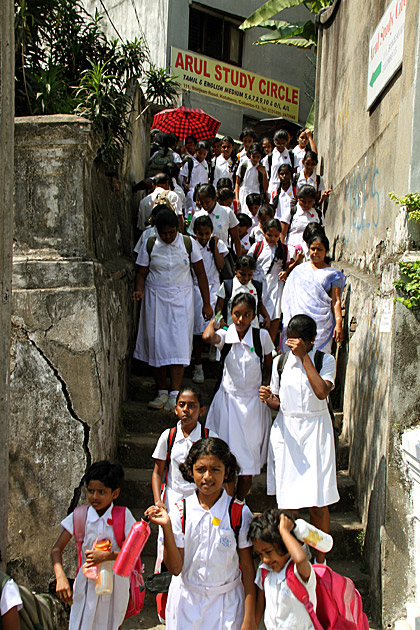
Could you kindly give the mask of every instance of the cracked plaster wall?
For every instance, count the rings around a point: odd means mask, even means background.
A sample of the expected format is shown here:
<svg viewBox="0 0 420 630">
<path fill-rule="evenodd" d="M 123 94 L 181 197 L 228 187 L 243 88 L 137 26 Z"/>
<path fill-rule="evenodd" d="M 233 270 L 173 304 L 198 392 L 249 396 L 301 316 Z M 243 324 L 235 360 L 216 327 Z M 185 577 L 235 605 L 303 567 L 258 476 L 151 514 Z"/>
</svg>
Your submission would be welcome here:
<svg viewBox="0 0 420 630">
<path fill-rule="evenodd" d="M 125 395 L 127 374 L 133 339 L 133 309 L 130 299 L 134 269 L 132 254 L 133 228 L 138 201 L 131 196 L 131 185 L 142 177 L 148 147 L 146 142 L 148 119 L 142 120 L 134 131 L 132 148 L 127 153 L 124 165 L 125 178 L 106 177 L 94 164 L 95 146 L 88 121 L 70 115 L 15 119 L 15 219 L 13 280 L 11 393 L 8 567 L 15 580 L 45 591 L 51 578 L 50 549 L 60 530 L 59 522 L 78 504 L 82 489 L 81 479 L 91 461 L 115 456 L 117 441 L 120 404 Z M 71 577 L 75 571 L 75 551 L 72 543 L 65 554 L 65 563 Z"/>
</svg>

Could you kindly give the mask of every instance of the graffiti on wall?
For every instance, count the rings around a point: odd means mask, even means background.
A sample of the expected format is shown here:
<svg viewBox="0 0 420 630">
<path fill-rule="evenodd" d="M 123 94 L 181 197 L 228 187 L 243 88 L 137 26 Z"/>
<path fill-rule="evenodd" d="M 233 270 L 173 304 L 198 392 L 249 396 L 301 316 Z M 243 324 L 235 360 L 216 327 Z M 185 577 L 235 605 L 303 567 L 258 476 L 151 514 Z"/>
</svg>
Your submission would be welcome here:
<svg viewBox="0 0 420 630">
<path fill-rule="evenodd" d="M 365 164 L 354 168 L 346 179 L 345 186 L 345 197 L 346 207 L 349 212 L 350 222 L 350 230 L 356 229 L 358 231 L 377 227 L 379 222 L 380 212 L 380 200 L 377 188 L 378 177 L 379 171 L 376 165 L 372 166 L 367 165 L 365 159 Z"/>
</svg>

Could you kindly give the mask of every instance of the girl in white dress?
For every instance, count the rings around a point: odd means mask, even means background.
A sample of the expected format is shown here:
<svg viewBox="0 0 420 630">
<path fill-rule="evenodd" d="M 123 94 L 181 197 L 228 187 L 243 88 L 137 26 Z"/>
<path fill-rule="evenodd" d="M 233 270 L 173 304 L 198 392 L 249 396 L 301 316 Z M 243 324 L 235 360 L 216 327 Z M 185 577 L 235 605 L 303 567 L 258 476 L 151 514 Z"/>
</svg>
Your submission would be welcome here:
<svg viewBox="0 0 420 630">
<path fill-rule="evenodd" d="M 309 599 L 315 610 L 317 605 L 316 590 L 316 575 L 301 544 L 292 533 L 295 522 L 285 514 L 275 509 L 271 509 L 254 518 L 250 525 L 249 536 L 253 543 L 255 553 L 260 557 L 260 564 L 257 570 L 256 583 L 258 587 L 256 613 L 256 622 L 258 625 L 264 612 L 264 623 L 266 630 L 313 630 L 313 625 L 310 617 L 304 606 L 291 591 L 286 580 L 286 571 L 293 570 L 295 576 L 305 587 L 308 592 Z"/>
<path fill-rule="evenodd" d="M 269 332 L 271 338 L 274 344 L 279 327 L 281 312 L 281 296 L 283 291 L 284 283 L 287 277 L 287 271 L 291 258 L 293 258 L 294 248 L 291 248 L 292 256 L 289 252 L 289 248 L 281 242 L 281 225 L 279 219 L 269 219 L 263 226 L 264 240 L 256 243 L 251 247 L 248 254 L 256 259 L 256 269 L 254 275 L 255 280 L 260 281 L 263 286 L 263 301 L 270 318 L 270 325 Z"/>
<path fill-rule="evenodd" d="M 85 577 L 81 566 L 77 574 L 73 594 L 70 588 L 62 563 L 62 553 L 74 534 L 74 520 L 72 512 L 61 523 L 62 531 L 51 552 L 53 567 L 57 582 L 56 591 L 58 598 L 66 604 L 72 603 L 69 626 L 69 630 L 118 630 L 124 619 L 129 599 L 129 578 L 113 574 L 113 590 L 111 594 L 97 595 L 95 591 L 96 580 Z M 113 525 L 113 501 L 119 496 L 121 483 L 124 476 L 123 470 L 119 464 L 103 461 L 92 464 L 86 473 L 87 498 L 90 505 L 86 514 L 85 535 L 82 546 L 81 564 L 90 567 L 103 562 L 116 560 L 120 549 L 116 540 Z M 128 535 L 135 520 L 129 509 L 125 509 L 124 539 Z M 95 542 L 109 539 L 112 545 L 110 551 L 95 549 Z"/>
<path fill-rule="evenodd" d="M 215 319 L 210 322 L 203 334 L 203 340 L 214 345 L 221 351 L 224 347 L 229 348 L 227 355 L 222 352 L 220 357 L 225 358 L 220 386 L 211 404 L 205 425 L 227 442 L 232 452 L 236 457 L 241 468 L 236 494 L 238 500 L 243 500 L 251 488 L 253 475 L 258 475 L 266 462 L 269 431 L 271 424 L 271 411 L 259 400 L 258 391 L 262 381 L 262 365 L 266 369 L 266 383 L 271 372 L 273 344 L 267 330 L 250 327 L 256 312 L 256 299 L 249 293 L 238 293 L 232 300 L 231 313 L 233 322 L 227 330 L 215 330 Z M 234 483 L 228 489 L 230 494 L 234 495 Z"/>
<path fill-rule="evenodd" d="M 268 202 L 268 198 L 267 194 L 268 184 L 266 169 L 262 166 L 261 161 L 264 155 L 264 151 L 259 143 L 253 143 L 247 153 L 247 158 L 241 161 L 236 174 L 236 178 L 235 195 L 241 210 L 246 209 L 246 197 L 252 193 L 259 193 L 261 196 L 261 203 Z"/>
<path fill-rule="evenodd" d="M 191 273 L 191 266 L 195 272 L 203 303 L 202 312 L 204 318 L 209 319 L 212 314 L 208 283 L 202 259 L 197 243 L 188 236 L 184 236 L 178 233 L 178 219 L 173 211 L 164 207 L 156 216 L 155 223 L 158 235 L 154 240 L 149 239 L 143 243 L 136 261 L 137 266 L 135 288 L 131 299 L 142 300 L 137 340 L 134 357 L 150 365 L 157 384 L 158 396 L 148 404 L 152 408 L 173 411 L 182 380 L 185 366 L 190 364 L 192 347 L 194 316 L 193 283 Z M 170 380 L 169 397 L 166 379 L 167 366 L 169 366 Z"/>
<path fill-rule="evenodd" d="M 309 508 L 310 522 L 323 531 L 329 533 L 330 525 L 328 505 L 337 502 L 339 498 L 337 487 L 333 428 L 326 400 L 334 385 L 335 375 L 335 358 L 327 353 L 322 356 L 322 364 L 319 374 L 315 366 L 316 360 L 313 346 L 316 335 L 316 322 L 307 315 L 295 315 L 288 324 L 286 345 L 290 348 L 280 376 L 277 366 L 283 355 L 279 355 L 274 362 L 270 387 L 260 387 L 260 397 L 270 408 L 279 410 L 270 433 L 267 474 L 267 494 L 276 495 L 278 508 L 290 511 Z M 316 550 L 317 563 L 325 561 L 325 554 Z"/>
<path fill-rule="evenodd" d="M 161 526 L 164 533 L 164 562 L 173 576 L 169 590 L 166 611 L 166 626 L 168 630 L 256 630 L 255 619 L 255 573 L 250 544 L 247 538 L 248 528 L 253 515 L 247 506 L 242 506 L 242 521 L 237 536 L 234 531 L 230 513 L 233 508 L 233 501 L 223 488 L 224 483 L 234 481 L 238 471 L 238 465 L 226 443 L 219 439 L 210 437 L 198 441 L 192 446 L 184 463 L 179 466 L 185 481 L 196 483 L 196 491 L 168 513 L 163 506 L 152 506 L 145 512 L 151 521 Z"/>
</svg>

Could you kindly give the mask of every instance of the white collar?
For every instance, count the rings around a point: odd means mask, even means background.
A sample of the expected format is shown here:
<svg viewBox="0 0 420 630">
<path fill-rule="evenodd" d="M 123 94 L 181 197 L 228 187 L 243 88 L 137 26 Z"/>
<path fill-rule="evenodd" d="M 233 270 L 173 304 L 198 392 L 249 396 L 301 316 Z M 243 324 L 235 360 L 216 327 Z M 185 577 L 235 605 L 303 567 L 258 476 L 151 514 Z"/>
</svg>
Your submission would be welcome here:
<svg viewBox="0 0 420 630">
<path fill-rule="evenodd" d="M 241 343 L 249 347 L 253 347 L 253 342 L 252 327 L 250 326 L 242 340 L 240 340 L 235 326 L 234 324 L 231 324 L 228 329 L 225 336 L 225 343 Z"/>
<path fill-rule="evenodd" d="M 112 520 L 112 512 L 113 504 L 112 502 L 106 511 L 102 516 L 99 515 L 95 509 L 91 506 L 88 508 L 86 520 L 92 523 L 93 523 L 101 519 L 108 520 Z"/>
<path fill-rule="evenodd" d="M 196 491 L 191 497 L 191 505 L 187 506 L 193 511 L 198 512 L 201 517 L 205 516 L 206 514 L 210 514 L 213 525 L 217 526 L 222 520 L 227 510 L 228 504 L 232 498 L 227 495 L 226 491 L 223 489 L 220 497 L 215 503 L 209 510 L 205 510 L 198 501 L 198 497 Z M 187 514 L 187 520 L 188 518 L 188 512 Z"/>
<path fill-rule="evenodd" d="M 184 435 L 181 427 L 181 423 L 180 419 L 177 423 L 177 429 L 175 437 L 175 442 L 180 442 L 184 440 L 190 439 L 194 442 L 201 438 L 201 426 L 198 420 L 197 424 L 187 437 Z"/>
</svg>

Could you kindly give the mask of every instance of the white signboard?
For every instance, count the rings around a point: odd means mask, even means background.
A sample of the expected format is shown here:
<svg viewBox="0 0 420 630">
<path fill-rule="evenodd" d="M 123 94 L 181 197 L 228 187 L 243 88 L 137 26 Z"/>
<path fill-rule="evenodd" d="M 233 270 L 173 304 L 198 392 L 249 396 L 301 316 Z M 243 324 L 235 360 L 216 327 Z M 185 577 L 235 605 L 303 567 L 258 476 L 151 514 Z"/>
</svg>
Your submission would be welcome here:
<svg viewBox="0 0 420 630">
<path fill-rule="evenodd" d="M 367 109 L 369 109 L 391 79 L 402 65 L 403 54 L 404 32 L 406 5 L 406 0 L 393 0 L 386 10 L 375 31 L 370 41 L 369 50 L 368 78 L 367 95 Z"/>
</svg>

